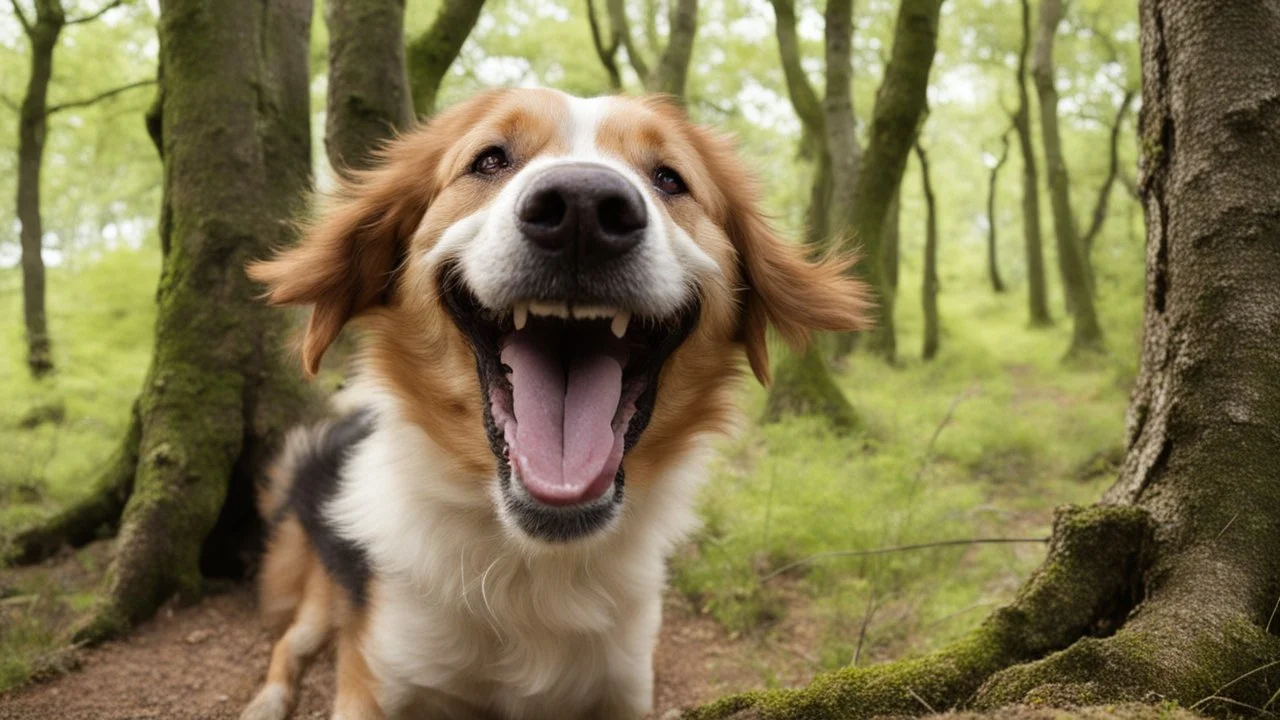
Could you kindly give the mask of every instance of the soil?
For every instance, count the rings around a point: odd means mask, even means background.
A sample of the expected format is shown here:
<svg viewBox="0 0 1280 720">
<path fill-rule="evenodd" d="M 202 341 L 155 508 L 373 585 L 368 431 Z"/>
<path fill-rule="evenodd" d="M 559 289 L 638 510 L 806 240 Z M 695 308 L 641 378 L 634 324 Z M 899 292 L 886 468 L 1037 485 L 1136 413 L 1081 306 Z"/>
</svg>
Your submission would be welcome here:
<svg viewBox="0 0 1280 720">
<path fill-rule="evenodd" d="M 76 653 L 59 664 L 68 671 L 0 697 L 0 720 L 233 720 L 252 697 L 265 673 L 272 639 L 257 617 L 251 587 L 238 585 L 188 608 L 169 608 L 122 640 Z M 665 600 L 665 620 L 655 658 L 655 718 L 739 690 L 775 685 L 798 685 L 809 680 L 817 668 L 795 648 L 809 646 L 803 622 L 785 622 L 762 637 L 731 637 L 716 621 L 696 613 L 684 599 L 670 592 Z M 292 717 L 302 720 L 328 717 L 333 695 L 334 666 L 330 652 L 319 657 L 305 678 L 299 706 Z"/>
</svg>

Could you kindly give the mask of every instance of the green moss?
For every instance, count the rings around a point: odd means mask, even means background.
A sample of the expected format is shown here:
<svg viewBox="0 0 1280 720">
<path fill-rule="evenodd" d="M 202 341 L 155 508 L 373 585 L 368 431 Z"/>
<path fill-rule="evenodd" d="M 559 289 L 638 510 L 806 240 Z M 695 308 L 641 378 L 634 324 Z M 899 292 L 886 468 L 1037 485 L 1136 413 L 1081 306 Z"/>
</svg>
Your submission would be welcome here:
<svg viewBox="0 0 1280 720">
<path fill-rule="evenodd" d="M 775 369 L 775 374 L 764 413 L 765 422 L 775 422 L 788 415 L 812 415 L 824 418 L 841 431 L 853 430 L 860 425 L 857 414 L 839 386 L 835 382 L 819 348 L 815 345 L 803 353 L 787 353 Z"/>
</svg>

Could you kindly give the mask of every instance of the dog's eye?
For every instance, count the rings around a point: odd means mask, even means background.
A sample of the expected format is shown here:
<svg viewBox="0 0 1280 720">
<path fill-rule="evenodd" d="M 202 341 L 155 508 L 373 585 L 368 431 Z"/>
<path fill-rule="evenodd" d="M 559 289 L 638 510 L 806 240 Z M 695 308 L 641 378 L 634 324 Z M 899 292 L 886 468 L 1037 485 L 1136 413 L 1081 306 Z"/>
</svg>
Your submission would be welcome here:
<svg viewBox="0 0 1280 720">
<path fill-rule="evenodd" d="M 477 174 L 489 176 L 494 175 L 511 165 L 510 161 L 505 150 L 500 147 L 494 146 L 486 149 L 479 154 L 472 163 L 471 171 Z"/>
<path fill-rule="evenodd" d="M 676 171 L 666 166 L 658 167 L 654 172 L 653 181 L 655 188 L 667 195 L 680 195 L 688 192 L 688 188 L 683 179 Z"/>
</svg>

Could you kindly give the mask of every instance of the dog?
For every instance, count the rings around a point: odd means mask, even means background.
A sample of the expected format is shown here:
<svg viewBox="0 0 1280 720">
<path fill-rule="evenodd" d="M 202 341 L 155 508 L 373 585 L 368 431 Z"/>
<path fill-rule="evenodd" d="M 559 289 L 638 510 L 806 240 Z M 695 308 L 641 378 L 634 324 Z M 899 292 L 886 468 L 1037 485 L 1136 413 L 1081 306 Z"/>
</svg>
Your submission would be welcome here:
<svg viewBox="0 0 1280 720">
<path fill-rule="evenodd" d="M 547 89 L 508 89 L 481 93 L 386 144 L 373 168 L 346 178 L 297 245 L 249 268 L 272 304 L 312 307 L 300 354 L 311 375 L 343 326 L 358 318 L 362 345 L 351 383 L 337 396 L 335 420 L 291 433 L 259 501 L 272 529 L 260 574 L 260 603 L 268 622 L 287 628 L 273 649 L 266 684 L 241 716 L 245 720 L 278 720 L 289 715 L 307 659 L 334 638 L 338 668 L 334 718 L 632 719 L 650 712 L 666 557 L 695 524 L 694 500 L 713 439 L 734 427 L 742 354 L 760 382 L 769 381 L 767 325 L 796 347 L 812 330 L 851 331 L 865 327 L 869 302 L 846 257 L 817 258 L 776 236 L 760 207 L 760 191 L 727 137 L 692 123 L 678 103 L 663 97 L 578 98 Z"/>
</svg>

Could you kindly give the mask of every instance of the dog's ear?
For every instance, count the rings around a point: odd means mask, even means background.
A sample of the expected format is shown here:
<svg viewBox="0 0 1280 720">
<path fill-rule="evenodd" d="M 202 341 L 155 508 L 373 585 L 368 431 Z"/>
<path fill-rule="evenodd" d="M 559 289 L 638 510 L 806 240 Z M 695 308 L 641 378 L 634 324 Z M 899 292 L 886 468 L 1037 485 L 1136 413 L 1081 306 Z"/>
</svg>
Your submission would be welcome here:
<svg viewBox="0 0 1280 720">
<path fill-rule="evenodd" d="M 303 344 L 302 354 L 305 371 L 314 376 L 324 353 L 348 320 L 370 307 L 388 302 L 393 285 L 395 270 L 402 260 L 410 238 L 430 203 L 434 166 L 430 144 L 415 136 L 425 130 L 417 130 L 387 145 L 372 169 L 348 174 L 324 211 L 304 229 L 301 242 L 268 260 L 252 263 L 247 269 L 250 278 L 267 286 L 266 299 L 273 305 L 313 305 Z"/>
<path fill-rule="evenodd" d="M 832 252 L 820 259 L 808 259 L 806 247 L 787 242 L 778 236 L 755 207 L 742 208 L 730 225 L 730 234 L 738 250 L 745 284 L 745 298 L 742 303 L 740 334 L 752 370 L 761 384 L 769 384 L 770 374 L 766 329 L 770 323 L 793 349 L 801 350 L 808 344 L 812 330 L 848 332 L 870 327 L 867 285 L 848 274 L 854 258 Z"/>
</svg>

